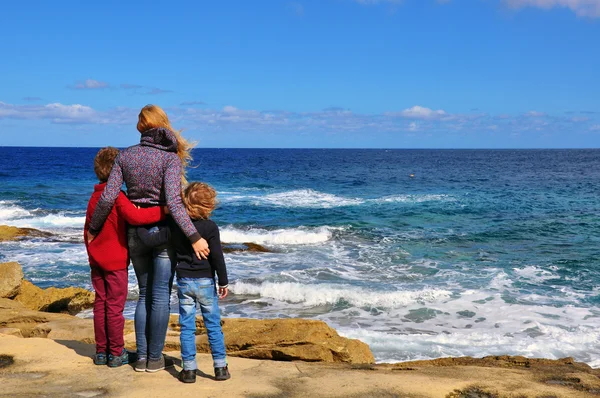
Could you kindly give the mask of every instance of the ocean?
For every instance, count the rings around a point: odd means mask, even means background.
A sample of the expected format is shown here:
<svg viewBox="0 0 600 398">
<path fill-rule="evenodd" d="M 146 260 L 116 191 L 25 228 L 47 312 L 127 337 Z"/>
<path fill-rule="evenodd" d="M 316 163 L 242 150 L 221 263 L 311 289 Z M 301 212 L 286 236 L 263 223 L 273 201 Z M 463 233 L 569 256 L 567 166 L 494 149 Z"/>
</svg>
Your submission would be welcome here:
<svg viewBox="0 0 600 398">
<path fill-rule="evenodd" d="M 196 149 L 189 179 L 208 182 L 218 190 L 220 204 L 212 216 L 221 229 L 222 241 L 230 243 L 256 242 L 272 250 L 271 254 L 242 252 L 226 254 L 232 295 L 220 303 L 224 317 L 279 318 L 300 317 L 324 320 L 342 335 L 368 343 L 379 363 L 454 356 L 517 355 L 552 358 L 571 357 L 600 368 L 600 150 L 407 150 L 295 149 Z M 35 228 L 55 233 L 54 237 L 0 243 L 0 261 L 19 261 L 27 278 L 42 287 L 91 286 L 82 235 L 85 209 L 95 181 L 93 158 L 98 149 L 0 147 L 0 224 Z M 130 292 L 125 314 L 131 318 L 138 289 L 130 266 Z"/>
</svg>

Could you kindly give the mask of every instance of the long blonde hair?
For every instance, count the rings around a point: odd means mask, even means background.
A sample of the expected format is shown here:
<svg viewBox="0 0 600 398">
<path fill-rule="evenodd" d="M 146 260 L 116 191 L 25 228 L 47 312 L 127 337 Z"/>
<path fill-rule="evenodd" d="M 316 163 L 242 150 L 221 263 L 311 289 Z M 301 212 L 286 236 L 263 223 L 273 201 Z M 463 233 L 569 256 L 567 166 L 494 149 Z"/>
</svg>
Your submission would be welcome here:
<svg viewBox="0 0 600 398">
<path fill-rule="evenodd" d="M 153 128 L 166 128 L 173 132 L 177 141 L 177 152 L 182 164 L 182 184 L 188 184 L 185 176 L 187 168 L 192 160 L 191 151 L 195 144 L 188 141 L 182 136 L 180 131 L 173 128 L 164 110 L 156 105 L 150 104 L 143 107 L 140 112 L 137 125 L 137 129 L 140 133 Z"/>
</svg>

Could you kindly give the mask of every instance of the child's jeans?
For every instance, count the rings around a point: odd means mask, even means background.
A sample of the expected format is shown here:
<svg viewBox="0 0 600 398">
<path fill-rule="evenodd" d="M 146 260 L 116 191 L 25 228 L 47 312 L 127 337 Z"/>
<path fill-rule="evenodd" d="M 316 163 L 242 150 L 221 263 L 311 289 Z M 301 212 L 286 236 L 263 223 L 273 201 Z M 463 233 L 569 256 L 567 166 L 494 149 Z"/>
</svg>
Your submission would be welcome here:
<svg viewBox="0 0 600 398">
<path fill-rule="evenodd" d="M 196 344 L 195 337 L 196 325 L 195 321 L 196 315 L 196 305 L 200 306 L 207 333 L 213 359 L 214 367 L 227 367 L 225 344 L 220 322 L 220 311 L 218 305 L 218 298 L 214 279 L 210 278 L 177 278 L 179 305 L 179 321 L 181 328 L 180 338 L 183 366 L 183 370 L 197 370 L 196 355 Z"/>
<path fill-rule="evenodd" d="M 93 310 L 94 318 L 94 329 L 97 353 L 106 352 L 115 356 L 121 355 L 124 347 L 124 339 L 123 335 L 124 323 L 123 312 L 127 296 L 128 286 L 128 273 L 127 268 L 113 271 L 107 271 L 95 266 L 91 266 L 91 273 L 92 284 L 95 291 L 95 298 Z"/>
</svg>

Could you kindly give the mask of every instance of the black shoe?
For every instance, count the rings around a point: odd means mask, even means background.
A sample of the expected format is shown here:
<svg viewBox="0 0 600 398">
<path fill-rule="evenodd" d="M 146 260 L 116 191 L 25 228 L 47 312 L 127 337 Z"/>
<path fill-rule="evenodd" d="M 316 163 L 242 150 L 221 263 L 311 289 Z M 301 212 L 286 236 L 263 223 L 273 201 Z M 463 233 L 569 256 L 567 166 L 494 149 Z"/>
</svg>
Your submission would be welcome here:
<svg viewBox="0 0 600 398">
<path fill-rule="evenodd" d="M 195 383 L 196 381 L 196 370 L 183 370 L 179 373 L 178 378 L 179 380 L 184 383 Z"/>
<path fill-rule="evenodd" d="M 215 380 L 220 381 L 228 380 L 231 376 L 228 370 L 227 366 L 223 367 L 220 367 L 214 368 L 215 378 Z"/>
</svg>

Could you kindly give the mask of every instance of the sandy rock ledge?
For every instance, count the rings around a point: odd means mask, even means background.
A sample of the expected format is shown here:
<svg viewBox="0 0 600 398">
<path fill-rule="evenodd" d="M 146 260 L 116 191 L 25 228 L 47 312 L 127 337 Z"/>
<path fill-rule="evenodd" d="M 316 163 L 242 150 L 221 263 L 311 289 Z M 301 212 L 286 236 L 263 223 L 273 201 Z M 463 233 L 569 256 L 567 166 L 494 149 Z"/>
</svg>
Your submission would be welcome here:
<svg viewBox="0 0 600 398">
<path fill-rule="evenodd" d="M 93 307 L 94 299 L 94 293 L 82 288 L 71 287 L 65 288 L 52 288 L 42 289 L 32 284 L 30 281 L 24 280 L 20 288 L 19 294 L 14 297 L 14 300 L 22 304 L 29 309 L 38 311 L 59 313 L 64 312 L 74 315 L 85 309 Z"/>
<path fill-rule="evenodd" d="M 30 228 L 20 228 L 12 226 L 0 225 L 0 242 L 5 241 L 11 241 L 21 239 L 26 237 L 35 238 L 33 237 L 45 238 L 53 236 L 53 234 L 45 231 L 41 231 L 36 229 Z"/>
<path fill-rule="evenodd" d="M 15 262 L 9 262 L 0 264 L 0 298 L 14 298 L 20 291 L 21 285 L 23 281 L 23 273 L 21 268 L 19 264 Z"/>
<path fill-rule="evenodd" d="M 597 397 L 600 390 L 599 374 L 585 365 L 561 361 L 531 362 L 529 367 L 520 365 L 512 366 L 507 358 L 498 361 L 490 360 L 483 364 L 474 359 L 443 364 L 427 361 L 396 365 L 368 365 L 270 361 L 231 357 L 227 360 L 233 377 L 225 382 L 216 382 L 212 377 L 212 358 L 206 354 L 198 354 L 198 381 L 194 384 L 182 384 L 175 378 L 182 365 L 178 352 L 168 353 L 175 360 L 175 367 L 153 374 L 134 372 L 129 365 L 114 369 L 93 365 L 91 358 L 95 346 L 74 341 L 33 338 L 24 339 L 0 334 L 0 396 L 23 397 L 223 397 L 274 398 L 326 397 L 423 398 L 573 398 Z"/>
</svg>

